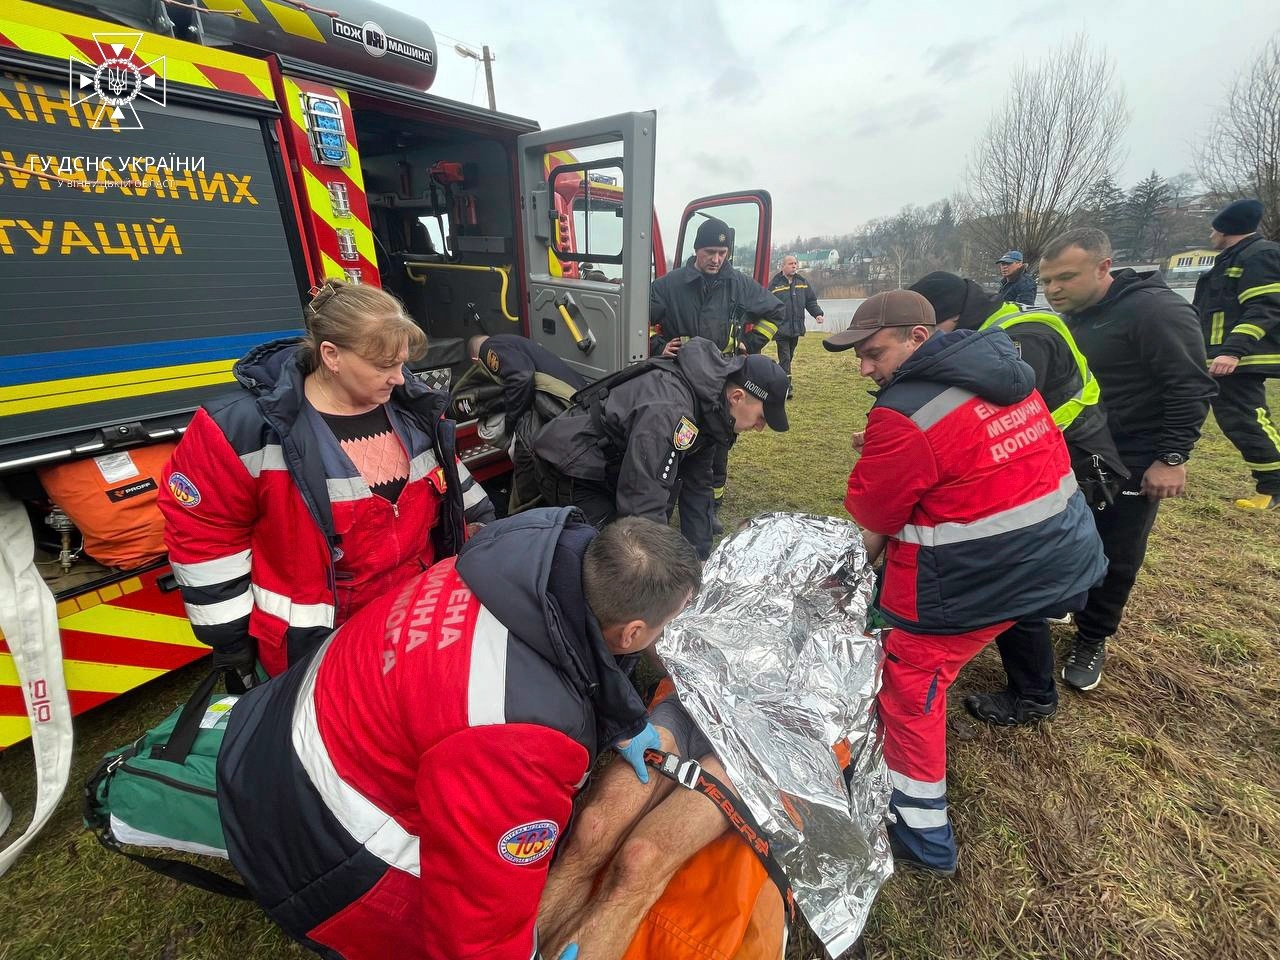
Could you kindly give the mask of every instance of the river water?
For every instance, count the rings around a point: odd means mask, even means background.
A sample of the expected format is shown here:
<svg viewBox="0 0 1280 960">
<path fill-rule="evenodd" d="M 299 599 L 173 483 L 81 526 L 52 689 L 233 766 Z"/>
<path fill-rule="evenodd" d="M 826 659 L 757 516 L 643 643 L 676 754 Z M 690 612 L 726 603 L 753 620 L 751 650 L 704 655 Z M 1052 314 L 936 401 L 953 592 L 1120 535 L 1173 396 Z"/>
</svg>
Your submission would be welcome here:
<svg viewBox="0 0 1280 960">
<path fill-rule="evenodd" d="M 820 325 L 811 317 L 806 317 L 808 331 L 831 333 L 846 329 L 857 307 L 863 303 L 864 299 L 833 299 L 829 300 L 820 298 L 819 303 L 824 311 L 824 322 Z M 1172 289 L 1188 301 L 1192 300 L 1194 293 L 1194 287 L 1178 287 Z M 1038 306 L 1047 308 L 1046 300 L 1041 295 L 1036 302 Z"/>
</svg>

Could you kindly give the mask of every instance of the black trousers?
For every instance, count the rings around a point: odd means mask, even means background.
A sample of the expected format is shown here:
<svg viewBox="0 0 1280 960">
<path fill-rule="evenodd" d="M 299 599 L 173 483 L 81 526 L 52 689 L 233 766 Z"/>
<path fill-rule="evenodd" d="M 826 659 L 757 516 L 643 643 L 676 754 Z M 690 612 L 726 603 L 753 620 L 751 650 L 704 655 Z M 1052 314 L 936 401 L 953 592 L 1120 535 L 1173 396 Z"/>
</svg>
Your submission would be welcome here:
<svg viewBox="0 0 1280 960">
<path fill-rule="evenodd" d="M 1218 379 L 1219 392 L 1212 402 L 1212 408 L 1220 428 L 1242 455 L 1246 465 L 1251 469 L 1259 493 L 1280 495 L 1280 434 L 1270 418 L 1266 395 L 1266 376 L 1238 372 Z"/>
<path fill-rule="evenodd" d="M 541 459 L 534 457 L 533 462 L 534 473 L 544 504 L 548 506 L 574 506 L 579 508 L 594 527 L 601 529 L 617 518 L 616 493 L 607 485 L 569 476 L 561 473 Z"/>
<path fill-rule="evenodd" d="M 799 341 L 799 336 L 790 336 L 778 335 L 773 339 L 777 346 L 778 362 L 784 371 L 790 377 L 792 361 Z"/>
<path fill-rule="evenodd" d="M 1159 501 L 1140 494 L 1143 467 L 1129 466 L 1133 475 L 1111 505 L 1093 515 L 1109 566 L 1103 581 L 1089 592 L 1084 609 L 1075 614 L 1077 636 L 1087 642 L 1101 642 L 1115 633 L 1144 558 L 1150 533 L 1159 508 Z M 1054 690 L 1054 652 L 1047 623 L 1040 621 L 1019 622 L 996 639 L 1012 692 L 1031 699 L 1044 700 L 1057 699 Z"/>
</svg>

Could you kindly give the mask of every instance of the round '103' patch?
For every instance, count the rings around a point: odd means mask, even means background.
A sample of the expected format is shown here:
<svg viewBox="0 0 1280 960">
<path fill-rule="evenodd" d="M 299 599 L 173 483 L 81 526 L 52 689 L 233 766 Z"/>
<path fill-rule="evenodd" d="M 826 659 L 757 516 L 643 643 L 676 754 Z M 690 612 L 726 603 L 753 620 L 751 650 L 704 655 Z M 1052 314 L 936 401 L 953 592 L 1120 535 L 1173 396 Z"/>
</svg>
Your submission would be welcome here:
<svg viewBox="0 0 1280 960">
<path fill-rule="evenodd" d="M 187 508 L 193 508 L 201 502 L 201 494 L 195 484 L 182 474 L 175 472 L 170 475 L 168 486 L 171 494 L 180 505 Z"/>
<path fill-rule="evenodd" d="M 552 850 L 558 835 L 558 828 L 555 822 L 548 820 L 540 820 L 522 824 L 512 828 L 501 837 L 498 844 L 498 852 L 503 859 L 513 864 L 522 865 L 532 864 L 546 857 Z"/>
</svg>

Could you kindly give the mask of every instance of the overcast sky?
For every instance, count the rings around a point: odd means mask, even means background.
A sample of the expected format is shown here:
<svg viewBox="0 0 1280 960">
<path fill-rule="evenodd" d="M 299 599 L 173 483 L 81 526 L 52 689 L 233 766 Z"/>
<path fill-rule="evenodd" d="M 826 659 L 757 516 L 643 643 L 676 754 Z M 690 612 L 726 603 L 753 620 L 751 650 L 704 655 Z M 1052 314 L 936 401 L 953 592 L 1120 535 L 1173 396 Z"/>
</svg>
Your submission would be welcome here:
<svg viewBox="0 0 1280 960">
<path fill-rule="evenodd" d="M 745 187 L 765 187 L 774 197 L 774 249 L 798 235 L 843 233 L 909 203 L 928 204 L 960 187 L 965 156 L 1005 94 L 1011 72 L 1022 58 L 1041 59 L 1080 30 L 1111 53 L 1132 114 L 1119 181 L 1126 188 L 1154 168 L 1167 177 L 1192 169 L 1192 147 L 1238 68 L 1250 62 L 1280 24 L 1278 0 L 1139 2 L 1135 0 L 1039 0 L 1001 5 L 964 0 L 852 0 L 785 4 L 718 0 L 546 4 L 515 0 L 445 4 L 420 0 L 381 0 L 424 19 L 436 33 L 441 56 L 433 94 L 483 104 L 485 83 L 474 62 L 453 53 L 453 40 L 493 49 L 497 108 L 535 120 L 544 128 L 625 111 L 655 109 L 658 116 L 656 196 L 663 232 L 673 235 L 680 210 L 689 198 Z"/>
</svg>

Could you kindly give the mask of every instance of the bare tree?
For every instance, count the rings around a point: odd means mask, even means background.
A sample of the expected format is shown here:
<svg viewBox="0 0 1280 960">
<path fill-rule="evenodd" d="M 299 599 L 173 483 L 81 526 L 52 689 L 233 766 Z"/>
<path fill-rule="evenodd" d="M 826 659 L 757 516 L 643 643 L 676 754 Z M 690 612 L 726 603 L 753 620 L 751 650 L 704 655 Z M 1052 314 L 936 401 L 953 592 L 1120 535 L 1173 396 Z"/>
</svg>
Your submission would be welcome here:
<svg viewBox="0 0 1280 960">
<path fill-rule="evenodd" d="M 1113 63 L 1105 51 L 1095 53 L 1083 34 L 1063 45 L 1043 61 L 1017 67 L 1004 105 L 995 113 L 969 161 L 966 177 L 972 210 L 971 234 L 992 258 L 1007 248 L 1019 248 L 1033 264 L 1048 241 L 1067 227 L 1097 181 L 1114 174 L 1120 158 L 1120 146 L 1129 119 L 1124 96 L 1115 79 Z"/>
<path fill-rule="evenodd" d="M 1270 238 L 1280 237 L 1280 35 L 1275 35 L 1266 45 L 1254 63 L 1235 79 L 1201 146 L 1198 158 L 1198 173 L 1208 189 L 1228 199 L 1250 196 L 1260 199 L 1265 207 L 1262 230 Z"/>
</svg>

